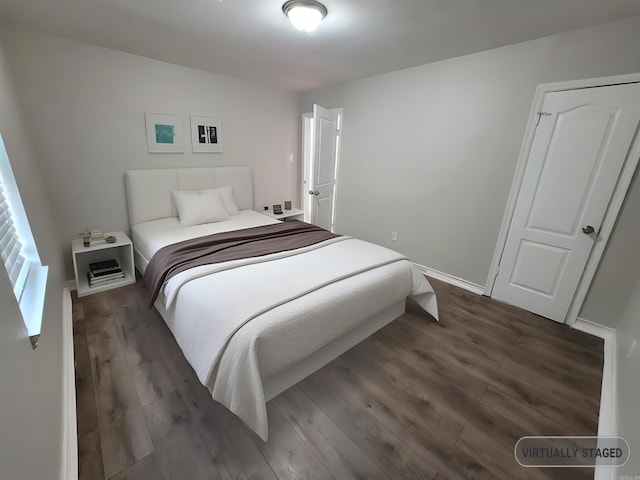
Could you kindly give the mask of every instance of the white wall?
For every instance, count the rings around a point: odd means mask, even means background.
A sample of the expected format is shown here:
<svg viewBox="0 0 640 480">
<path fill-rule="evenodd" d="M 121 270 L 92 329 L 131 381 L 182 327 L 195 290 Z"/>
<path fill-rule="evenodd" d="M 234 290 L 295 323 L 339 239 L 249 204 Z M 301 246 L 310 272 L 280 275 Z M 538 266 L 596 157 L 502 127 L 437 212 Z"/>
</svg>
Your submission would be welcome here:
<svg viewBox="0 0 640 480">
<path fill-rule="evenodd" d="M 406 254 L 415 262 L 480 285 L 485 285 L 491 260 L 536 87 L 540 83 L 640 72 L 640 57 L 636 47 L 640 42 L 640 17 L 629 20 L 586 29 L 354 81 L 303 94 L 300 112 L 310 111 L 313 102 L 328 107 L 344 107 L 344 122 L 336 223 L 337 230 L 392 247 Z M 614 288 L 623 300 L 628 297 L 631 286 L 617 282 L 619 272 L 601 267 L 591 293 L 592 298 L 606 297 Z M 638 212 L 640 186 L 637 181 L 617 228 L 617 232 L 640 231 L 640 224 L 631 212 Z M 627 262 L 624 253 L 609 249 L 603 260 L 630 270 L 632 279 L 640 273 L 640 262 Z M 612 311 L 587 310 L 586 318 L 609 325 L 619 317 L 619 308 Z M 391 231 L 398 231 L 398 242 L 391 242 Z M 640 247 L 637 243 L 632 249 L 637 258 Z"/>
<path fill-rule="evenodd" d="M 297 158 L 299 121 L 298 95 L 269 88 L 243 80 L 209 73 L 23 29 L 3 27 L 0 37 L 7 46 L 8 61 L 17 79 L 17 89 L 46 181 L 46 187 L 54 203 L 54 217 L 66 249 L 68 278 L 72 278 L 69 242 L 85 227 L 93 226 L 108 230 L 129 230 L 122 173 L 127 169 L 215 165 L 253 165 L 256 207 L 291 200 L 298 204 L 297 162 L 289 163 L 290 152 Z M 185 154 L 148 154 L 144 118 L 144 111 L 183 114 L 185 121 L 185 134 L 189 132 L 189 113 L 209 114 L 222 117 L 224 154 L 192 154 L 189 135 Z"/>
<path fill-rule="evenodd" d="M 25 129 L 21 110 L 16 99 L 12 75 L 5 58 L 5 42 L 0 38 L 0 128 L 38 249 L 42 263 L 50 266 L 40 346 L 33 352 L 8 279 L 4 272 L 0 272 L 0 478 L 14 480 L 53 479 L 58 477 L 62 446 L 62 293 L 65 283 L 63 268 L 61 244 L 51 217 L 50 202 L 44 191 L 42 176 L 31 146 L 29 129 Z"/>
<path fill-rule="evenodd" d="M 597 271 L 579 317 L 610 327 L 615 327 L 617 321 L 622 315 L 623 309 L 629 297 L 635 279 L 640 273 L 640 167 L 636 172 L 632 181 L 616 224 Z"/>
<path fill-rule="evenodd" d="M 640 275 L 636 282 L 616 329 L 617 355 L 617 395 L 618 399 L 617 410 L 617 434 L 625 438 L 629 443 L 631 451 L 630 461 L 618 471 L 621 479 L 623 475 L 640 475 L 640 416 L 638 412 L 638 398 L 640 398 L 640 344 L 636 347 L 630 357 L 626 358 L 633 340 L 640 342 Z"/>
</svg>

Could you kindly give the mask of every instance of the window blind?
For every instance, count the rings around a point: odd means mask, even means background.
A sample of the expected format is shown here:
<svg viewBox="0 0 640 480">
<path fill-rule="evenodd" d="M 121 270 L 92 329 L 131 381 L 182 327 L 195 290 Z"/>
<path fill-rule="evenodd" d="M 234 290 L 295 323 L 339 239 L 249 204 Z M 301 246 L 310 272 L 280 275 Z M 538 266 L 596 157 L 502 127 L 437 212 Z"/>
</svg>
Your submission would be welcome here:
<svg viewBox="0 0 640 480">
<path fill-rule="evenodd" d="M 19 307 L 21 318 L 25 325 L 33 349 L 37 348 L 42 325 L 48 273 L 48 267 L 41 262 L 29 223 L 12 170 L 8 155 L 1 134 L 0 137 L 0 270 L 5 269 Z M 0 276 L 4 276 L 4 272 L 0 272 Z"/>
<path fill-rule="evenodd" d="M 28 262 L 26 262 L 22 252 L 23 247 L 18 234 L 8 201 L 6 197 L 1 182 L 0 185 L 0 254 L 18 302 L 22 294 L 28 271 Z"/>
</svg>

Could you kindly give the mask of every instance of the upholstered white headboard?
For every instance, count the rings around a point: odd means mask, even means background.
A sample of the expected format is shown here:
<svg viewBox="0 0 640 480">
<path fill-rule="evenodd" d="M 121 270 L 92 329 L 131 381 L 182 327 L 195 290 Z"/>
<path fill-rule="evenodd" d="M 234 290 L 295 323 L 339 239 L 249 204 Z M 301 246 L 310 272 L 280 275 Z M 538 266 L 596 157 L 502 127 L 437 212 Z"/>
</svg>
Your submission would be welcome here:
<svg viewBox="0 0 640 480">
<path fill-rule="evenodd" d="M 157 219 L 178 216 L 170 192 L 174 190 L 198 190 L 228 186 L 232 186 L 237 206 L 241 210 L 253 209 L 253 179 L 252 168 L 244 166 L 238 167 L 204 167 L 192 168 L 125 170 L 125 185 L 130 225 Z"/>
</svg>

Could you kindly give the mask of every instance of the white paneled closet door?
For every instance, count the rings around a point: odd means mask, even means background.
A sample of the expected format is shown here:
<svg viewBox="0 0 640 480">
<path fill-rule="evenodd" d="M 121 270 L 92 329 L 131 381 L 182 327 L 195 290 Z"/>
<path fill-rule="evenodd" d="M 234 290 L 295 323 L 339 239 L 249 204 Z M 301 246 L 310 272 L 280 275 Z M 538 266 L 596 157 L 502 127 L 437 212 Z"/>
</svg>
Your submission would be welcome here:
<svg viewBox="0 0 640 480">
<path fill-rule="evenodd" d="M 598 239 L 598 232 L 622 168 L 640 124 L 640 83 L 627 84 L 547 93 L 538 116 L 538 124 L 493 289 L 491 296 L 559 322 L 564 321 L 593 246 Z"/>
</svg>

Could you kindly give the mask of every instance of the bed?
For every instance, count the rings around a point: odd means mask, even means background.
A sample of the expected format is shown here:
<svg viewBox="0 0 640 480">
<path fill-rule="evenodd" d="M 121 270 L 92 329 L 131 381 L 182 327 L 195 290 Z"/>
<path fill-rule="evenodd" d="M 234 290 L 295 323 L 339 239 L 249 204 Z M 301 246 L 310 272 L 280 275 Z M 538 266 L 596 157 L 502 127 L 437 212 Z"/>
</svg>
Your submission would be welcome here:
<svg viewBox="0 0 640 480">
<path fill-rule="evenodd" d="M 196 266 L 179 272 L 163 281 L 153 304 L 163 318 L 198 377 L 215 399 L 235 414 L 265 442 L 268 437 L 266 402 L 304 378 L 401 315 L 409 296 L 437 321 L 438 315 L 435 295 L 427 280 L 408 259 L 394 251 L 350 237 L 329 235 L 328 239 L 297 248 Z M 250 167 L 204 167 L 195 168 L 133 170 L 125 172 L 125 184 L 136 268 L 143 274 L 143 285 L 157 271 L 158 259 L 168 250 L 216 234 L 214 238 L 263 230 L 292 229 L 293 223 L 279 221 L 253 210 L 253 173 Z M 205 223 L 183 226 L 187 215 L 182 200 L 201 202 L 210 192 L 232 192 L 233 214 Z M 301 228 L 314 229 L 305 223 Z"/>
</svg>

